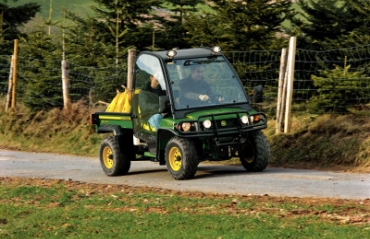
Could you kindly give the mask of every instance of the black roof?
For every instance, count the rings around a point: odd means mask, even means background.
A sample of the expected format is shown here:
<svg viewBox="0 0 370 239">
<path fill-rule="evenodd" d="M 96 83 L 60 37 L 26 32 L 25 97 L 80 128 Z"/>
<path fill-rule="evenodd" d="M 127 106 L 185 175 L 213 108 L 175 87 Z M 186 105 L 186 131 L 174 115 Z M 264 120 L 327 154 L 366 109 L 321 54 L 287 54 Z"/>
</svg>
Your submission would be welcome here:
<svg viewBox="0 0 370 239">
<path fill-rule="evenodd" d="M 213 54 L 212 49 L 208 47 L 199 47 L 201 48 L 181 49 L 176 49 L 177 54 L 172 58 L 175 59 L 194 58 L 201 57 L 205 57 L 212 56 Z M 168 50 L 164 51 L 144 51 L 139 54 L 144 54 L 144 53 L 158 56 L 164 60 L 167 60 L 168 58 L 167 54 Z M 218 55 L 221 55 L 221 53 L 218 53 Z"/>
</svg>

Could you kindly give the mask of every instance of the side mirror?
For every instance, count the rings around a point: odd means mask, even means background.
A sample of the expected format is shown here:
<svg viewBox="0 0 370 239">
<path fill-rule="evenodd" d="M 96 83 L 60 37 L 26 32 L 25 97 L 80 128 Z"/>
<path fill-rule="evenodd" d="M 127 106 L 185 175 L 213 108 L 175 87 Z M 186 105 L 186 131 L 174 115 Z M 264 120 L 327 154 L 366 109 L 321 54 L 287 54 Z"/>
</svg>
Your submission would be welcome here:
<svg viewBox="0 0 370 239">
<path fill-rule="evenodd" d="M 259 103 L 263 102 L 263 86 L 261 85 L 257 85 L 259 86 L 254 87 L 254 91 L 253 96 L 254 103 Z"/>
<path fill-rule="evenodd" d="M 169 97 L 166 95 L 162 95 L 164 96 L 159 96 L 159 113 L 164 113 L 169 112 L 170 108 L 170 104 Z"/>
</svg>

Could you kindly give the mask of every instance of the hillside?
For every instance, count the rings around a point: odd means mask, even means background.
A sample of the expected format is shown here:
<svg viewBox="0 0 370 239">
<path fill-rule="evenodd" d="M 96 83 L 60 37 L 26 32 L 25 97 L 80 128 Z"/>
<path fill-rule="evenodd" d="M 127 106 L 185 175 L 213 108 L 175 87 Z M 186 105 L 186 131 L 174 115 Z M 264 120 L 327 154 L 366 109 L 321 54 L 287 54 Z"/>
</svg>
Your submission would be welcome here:
<svg viewBox="0 0 370 239">
<path fill-rule="evenodd" d="M 59 19 L 63 17 L 63 8 L 65 8 L 69 11 L 73 12 L 81 16 L 88 14 L 93 14 L 93 11 L 91 9 L 91 5 L 95 4 L 93 0 L 62 0 L 64 1 L 56 0 L 19 0 L 16 2 L 8 2 L 9 6 L 13 6 L 12 7 L 20 5 L 31 2 L 38 2 L 41 6 L 41 13 L 36 17 L 40 17 L 48 20 L 50 9 L 50 5 L 52 2 L 52 17 L 54 20 Z M 199 5 L 200 9 L 208 11 L 210 10 L 209 6 L 205 5 Z M 293 3 L 294 8 L 297 8 L 296 4 Z"/>
<path fill-rule="evenodd" d="M 57 0 L 51 1 L 53 0 L 19 0 L 16 2 L 10 1 L 8 2 L 9 6 L 13 7 L 21 5 L 27 3 L 32 2 L 36 2 L 40 4 L 41 6 L 41 13 L 37 15 L 37 18 L 42 17 L 40 18 L 49 19 L 50 3 L 52 3 L 52 19 L 56 20 L 62 18 L 63 16 L 63 8 L 66 8 L 67 10 L 75 13 L 82 16 L 87 14 L 91 14 L 92 12 L 90 6 L 95 3 L 91 0 L 62 0 L 64 1 Z"/>
</svg>

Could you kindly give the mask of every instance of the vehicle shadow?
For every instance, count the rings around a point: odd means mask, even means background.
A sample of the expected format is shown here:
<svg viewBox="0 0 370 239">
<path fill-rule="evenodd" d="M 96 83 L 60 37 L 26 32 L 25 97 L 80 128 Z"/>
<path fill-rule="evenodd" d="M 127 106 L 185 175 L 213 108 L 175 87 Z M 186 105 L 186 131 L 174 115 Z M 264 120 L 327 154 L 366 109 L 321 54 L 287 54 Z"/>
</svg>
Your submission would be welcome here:
<svg viewBox="0 0 370 239">
<path fill-rule="evenodd" d="M 200 165 L 194 178 L 195 179 L 209 178 L 216 177 L 226 177 L 244 175 L 250 175 L 257 176 L 255 175 L 280 174 L 302 174 L 303 170 L 305 173 L 310 172 L 314 173 L 312 172 L 315 170 L 310 170 L 290 169 L 282 168 L 268 167 L 264 170 L 259 172 L 253 172 L 245 170 L 243 166 L 233 165 Z"/>
<path fill-rule="evenodd" d="M 242 166 L 235 166 L 215 165 L 200 165 L 194 178 L 195 179 L 211 178 L 216 177 L 229 177 L 235 175 L 250 174 L 253 172 L 249 172 L 245 170 Z"/>
<path fill-rule="evenodd" d="M 151 174 L 165 172 L 167 172 L 167 169 L 164 167 L 160 167 L 157 169 L 147 169 L 131 171 L 128 172 L 127 176 L 130 175 L 134 175 Z"/>
<path fill-rule="evenodd" d="M 200 164 L 197 169 L 196 174 L 192 180 L 207 178 L 224 177 L 228 177 L 244 175 L 250 175 L 257 176 L 255 175 L 278 174 L 300 174 L 304 171 L 309 171 L 307 170 L 288 169 L 280 168 L 273 168 L 267 167 L 264 171 L 258 172 L 253 172 L 245 170 L 243 166 L 235 165 L 227 165 L 205 164 Z M 161 176 L 164 174 L 169 174 L 168 170 L 167 170 L 166 166 L 160 166 L 153 168 L 154 167 L 142 168 L 135 168 L 129 172 L 126 176 L 133 176 L 149 174 L 153 175 L 158 174 Z"/>
</svg>

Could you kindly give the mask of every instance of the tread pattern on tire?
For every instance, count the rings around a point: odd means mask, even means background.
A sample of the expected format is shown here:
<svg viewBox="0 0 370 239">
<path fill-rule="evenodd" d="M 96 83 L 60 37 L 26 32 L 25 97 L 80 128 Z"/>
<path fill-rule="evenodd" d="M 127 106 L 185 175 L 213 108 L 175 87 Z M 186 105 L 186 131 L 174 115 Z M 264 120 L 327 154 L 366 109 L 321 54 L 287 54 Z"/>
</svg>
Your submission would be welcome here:
<svg viewBox="0 0 370 239">
<path fill-rule="evenodd" d="M 257 131 L 252 134 L 252 141 L 253 139 L 252 145 L 253 149 L 249 149 L 254 151 L 254 158 L 253 162 L 249 163 L 244 160 L 241 158 L 240 160 L 244 168 L 248 171 L 256 172 L 263 171 L 268 165 L 270 157 L 270 151 L 269 144 L 265 135 L 261 131 Z M 243 151 L 241 154 L 243 155 Z"/>
<path fill-rule="evenodd" d="M 127 137 L 121 136 L 109 136 L 103 140 L 100 147 L 100 161 L 104 172 L 109 176 L 115 176 L 127 174 L 130 168 L 131 164 L 130 156 L 132 155 L 132 148 L 127 140 Z M 106 168 L 103 161 L 102 156 L 102 150 L 107 146 L 111 148 L 113 154 L 114 160 L 114 164 L 112 168 L 110 169 Z"/>
<path fill-rule="evenodd" d="M 171 174 L 174 179 L 180 180 L 189 179 L 193 178 L 197 170 L 198 164 L 199 164 L 197 156 L 197 152 L 195 147 L 193 143 L 187 139 L 177 137 L 173 137 L 168 143 L 166 147 L 166 150 L 165 155 L 167 168 L 168 170 Z M 169 154 L 169 150 L 173 147 L 178 147 L 179 149 L 182 153 L 182 164 L 181 169 L 177 172 L 173 171 L 168 161 Z"/>
</svg>

